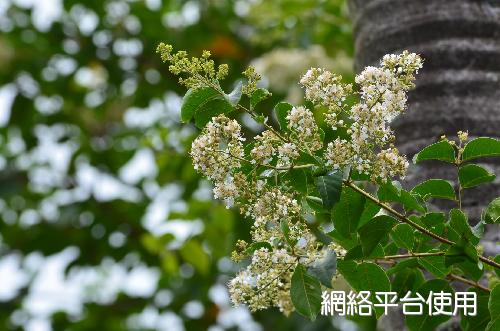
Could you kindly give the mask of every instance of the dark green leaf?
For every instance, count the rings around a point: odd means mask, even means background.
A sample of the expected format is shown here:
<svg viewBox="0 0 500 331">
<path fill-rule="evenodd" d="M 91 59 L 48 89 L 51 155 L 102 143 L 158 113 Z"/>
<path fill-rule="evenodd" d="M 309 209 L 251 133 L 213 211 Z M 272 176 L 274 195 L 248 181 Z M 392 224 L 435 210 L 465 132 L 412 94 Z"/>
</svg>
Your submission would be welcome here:
<svg viewBox="0 0 500 331">
<path fill-rule="evenodd" d="M 490 182 L 494 180 L 496 176 L 488 171 L 484 168 L 478 165 L 473 164 L 469 164 L 464 166 L 460 167 L 459 172 L 459 180 L 462 188 L 468 188 L 476 186 L 485 183 Z"/>
<path fill-rule="evenodd" d="M 340 199 L 341 192 L 342 188 L 342 183 L 343 175 L 342 171 L 336 171 L 324 176 L 320 176 L 315 178 L 316 185 L 322 199 L 323 205 L 326 209 L 331 209 Z"/>
<path fill-rule="evenodd" d="M 250 109 L 253 110 L 257 104 L 264 100 L 268 98 L 272 95 L 268 90 L 262 88 L 258 88 L 257 90 L 252 93 L 250 100 Z"/>
<path fill-rule="evenodd" d="M 336 272 L 336 267 L 337 263 L 335 251 L 328 250 L 323 257 L 315 261 L 308 269 L 309 274 L 314 276 L 325 286 L 331 288 L 332 286 L 332 279 Z"/>
<path fill-rule="evenodd" d="M 287 121 L 286 117 L 293 107 L 291 104 L 285 102 L 281 102 L 276 105 L 274 109 L 276 116 L 277 120 L 281 130 L 287 130 L 288 121 Z"/>
<path fill-rule="evenodd" d="M 374 263 L 369 262 L 365 262 L 358 264 L 352 261 L 338 261 L 338 269 L 339 271 L 350 285 L 357 291 L 370 291 L 372 294 L 372 302 L 375 302 L 374 296 L 375 292 L 387 292 L 391 290 L 391 285 L 388 277 L 384 270 L 381 267 Z M 379 317 L 383 312 L 383 310 L 376 308 L 376 313 Z"/>
<path fill-rule="evenodd" d="M 419 264 L 426 269 L 437 278 L 444 278 L 450 273 L 451 269 L 445 265 L 445 257 L 443 256 L 429 256 L 427 257 L 422 257 L 418 258 Z"/>
<path fill-rule="evenodd" d="M 229 113 L 229 112 L 233 111 L 233 108 L 227 100 L 220 98 L 222 99 L 214 99 L 208 103 L 205 104 L 203 108 L 201 108 L 194 114 L 195 124 L 200 129 L 206 126 L 207 123 L 211 121 L 214 117 L 224 113 L 225 114 Z"/>
<path fill-rule="evenodd" d="M 412 269 L 408 268 L 404 268 L 395 274 L 394 279 L 392 283 L 392 291 L 397 292 L 399 297 L 403 297 L 408 291 L 414 291 L 426 281 L 421 271 L 417 268 Z"/>
<path fill-rule="evenodd" d="M 410 331 L 435 330 L 437 326 L 451 318 L 451 316 L 445 315 L 438 315 L 432 316 L 428 313 L 429 309 L 428 303 L 423 303 L 423 316 L 415 315 L 406 315 L 406 324 Z M 447 281 L 439 279 L 434 279 L 425 283 L 419 287 L 417 291 L 422 297 L 427 298 L 430 292 L 436 293 L 438 292 L 453 293 L 453 289 L 452 289 Z"/>
<path fill-rule="evenodd" d="M 448 182 L 444 180 L 440 179 L 430 179 L 423 182 L 414 187 L 411 191 L 418 194 L 426 199 L 431 197 L 434 198 L 448 199 L 452 200 L 456 200 L 455 191 L 452 185 Z"/>
<path fill-rule="evenodd" d="M 492 138 L 486 137 L 480 137 L 475 139 L 474 139 L 469 142 L 465 145 L 464 150 L 462 154 L 462 159 L 465 161 L 473 159 L 480 157 L 495 156 L 500 156 L 500 140 Z"/>
<path fill-rule="evenodd" d="M 365 199 L 362 195 L 347 186 L 341 194 L 340 201 L 332 208 L 332 220 L 335 227 L 344 237 L 351 238 L 351 235 L 356 232 L 357 227 L 364 208 Z"/>
<path fill-rule="evenodd" d="M 391 233 L 390 235 L 391 237 L 398 246 L 401 247 L 405 248 L 409 251 L 411 251 L 413 247 L 414 241 L 414 233 L 413 229 L 410 225 L 401 223 L 403 224 L 398 224 L 393 228 Z"/>
<path fill-rule="evenodd" d="M 475 245 L 479 243 L 479 237 L 475 236 L 468 222 L 467 217 L 461 210 L 457 209 L 452 209 L 450 212 L 450 217 L 448 229 L 449 238 L 453 241 L 458 241 L 464 238 L 471 241 Z"/>
<path fill-rule="evenodd" d="M 414 163 L 418 163 L 425 160 L 438 160 L 451 163 L 455 163 L 455 150 L 451 144 L 447 141 L 443 140 L 426 147 L 414 156 L 413 161 Z"/>
<path fill-rule="evenodd" d="M 204 87 L 194 90 L 192 89 L 188 90 L 183 99 L 181 109 L 181 120 L 184 122 L 188 122 L 199 113 L 205 112 L 213 114 L 211 115 L 207 122 L 211 119 L 212 116 L 216 116 L 217 114 L 230 112 L 232 108 L 231 104 L 217 91 L 209 87 Z M 223 108 L 218 109 L 214 109 L 215 106 Z"/>
<path fill-rule="evenodd" d="M 361 227 L 358 231 L 365 256 L 370 255 L 373 250 L 380 241 L 390 232 L 392 228 L 397 222 L 394 218 L 386 215 L 381 215 L 373 218 L 367 223 Z"/>
<path fill-rule="evenodd" d="M 490 313 L 488 307 L 488 303 L 490 295 L 484 291 L 474 288 L 469 288 L 468 292 L 477 292 L 477 312 L 475 316 L 469 316 L 471 315 L 464 316 L 463 311 L 461 311 L 461 326 L 464 331 L 482 331 L 486 329 L 487 325 L 490 321 Z"/>
<path fill-rule="evenodd" d="M 317 279 L 307 273 L 305 267 L 302 265 L 298 264 L 292 276 L 290 293 L 292 302 L 297 312 L 310 319 L 311 320 L 315 320 L 321 308 L 321 285 Z"/>
<path fill-rule="evenodd" d="M 366 200 L 364 206 L 363 212 L 362 213 L 358 224 L 358 228 L 362 226 L 372 219 L 380 210 L 382 208 L 377 204 L 375 203 L 370 200 Z"/>
</svg>

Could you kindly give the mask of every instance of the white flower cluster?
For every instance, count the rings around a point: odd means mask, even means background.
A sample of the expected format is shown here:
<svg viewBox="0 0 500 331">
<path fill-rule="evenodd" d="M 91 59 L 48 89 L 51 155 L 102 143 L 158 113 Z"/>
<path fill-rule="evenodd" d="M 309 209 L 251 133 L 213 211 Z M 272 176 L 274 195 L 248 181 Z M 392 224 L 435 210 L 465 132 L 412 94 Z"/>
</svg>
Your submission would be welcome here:
<svg viewBox="0 0 500 331">
<path fill-rule="evenodd" d="M 292 137 L 298 142 L 311 151 L 315 151 L 322 148 L 322 144 L 318 126 L 314 118 L 314 114 L 309 110 L 302 106 L 298 107 L 293 107 L 290 111 L 286 118 L 288 121 L 288 127 L 292 132 Z"/>
<path fill-rule="evenodd" d="M 228 205 L 232 205 L 234 198 L 238 196 L 238 187 L 235 182 L 234 173 L 241 166 L 240 162 L 240 158 L 244 156 L 243 143 L 244 139 L 241 134 L 241 128 L 238 122 L 230 119 L 223 115 L 219 115 L 210 121 L 199 136 L 193 141 L 190 155 L 193 160 L 194 168 L 202 173 L 214 182 L 214 193 L 217 198 L 225 199 Z"/>
<path fill-rule="evenodd" d="M 384 181 L 393 176 L 405 176 L 408 164 L 405 157 L 400 155 L 398 150 L 393 146 L 394 135 L 389 123 L 406 109 L 407 93 L 413 86 L 414 75 L 422 65 L 421 58 L 417 55 L 406 51 L 399 55 L 385 55 L 381 62 L 381 67 L 368 67 L 355 77 L 360 89 L 361 102 L 355 105 L 345 113 L 351 124 L 347 131 L 349 139 L 338 138 L 328 145 L 326 153 L 327 164 L 335 168 L 351 165 L 357 171 L 371 176 L 373 181 Z M 330 115 L 334 117 L 329 120 L 329 124 L 336 128 L 338 123 L 333 120 L 336 116 Z M 338 84 L 335 80 L 334 84 Z"/>
<path fill-rule="evenodd" d="M 293 309 L 289 293 L 291 276 L 297 264 L 310 265 L 322 257 L 326 250 L 334 249 L 340 257 L 346 253 L 334 243 L 326 246 L 317 241 L 304 220 L 305 211 L 297 194 L 289 190 L 289 180 L 281 176 L 283 172 L 299 166 L 303 168 L 317 167 L 313 164 L 300 164 L 300 156 L 309 154 L 316 161 L 323 155 L 327 166 L 336 169 L 349 166 L 361 173 L 369 175 L 373 181 L 386 181 L 392 177 L 405 175 L 408 163 L 393 145 L 394 135 L 389 123 L 405 110 L 408 90 L 413 87 L 414 75 L 423 64 L 418 55 L 404 52 L 400 55 L 390 55 L 383 57 L 380 68 L 368 67 L 356 77 L 361 101 L 353 106 L 348 106 L 347 98 L 353 93 L 353 85 L 341 83 L 341 77 L 322 69 L 311 69 L 303 77 L 300 82 L 306 91 L 306 98 L 314 104 L 325 108 L 326 122 L 335 130 L 342 126 L 347 134 L 332 140 L 323 151 L 323 133 L 317 125 L 313 112 L 302 106 L 292 108 L 287 115 L 287 129 L 280 134 L 270 127 L 255 138 L 253 144 L 244 149 L 240 125 L 223 115 L 215 116 L 192 145 L 191 155 L 196 169 L 213 181 L 215 197 L 224 200 L 228 206 L 238 205 L 242 214 L 253 220 L 251 231 L 252 242 L 261 245 L 259 249 L 240 240 L 232 256 L 238 263 L 251 255 L 251 263 L 232 280 L 229 285 L 232 300 L 236 304 L 248 304 L 253 311 L 275 306 L 288 315 Z"/>
<path fill-rule="evenodd" d="M 289 315 L 293 310 L 293 305 L 289 295 L 292 274 L 297 263 L 297 259 L 288 253 L 286 249 L 276 249 L 271 252 L 266 248 L 261 248 L 253 253 L 252 260 L 249 266 L 243 270 L 234 278 L 229 282 L 229 290 L 233 303 L 237 305 L 242 304 L 248 304 L 252 311 L 268 308 L 272 306 L 278 307 L 284 314 Z"/>
<path fill-rule="evenodd" d="M 348 95 L 352 93 L 352 85 L 342 83 L 342 76 L 334 74 L 329 71 L 319 68 L 310 68 L 299 82 L 305 89 L 305 98 L 316 105 L 321 105 L 327 108 L 327 112 L 325 114 L 325 121 L 335 129 L 339 126 L 343 126 L 344 122 L 337 117 L 343 109 L 343 105 Z"/>
</svg>

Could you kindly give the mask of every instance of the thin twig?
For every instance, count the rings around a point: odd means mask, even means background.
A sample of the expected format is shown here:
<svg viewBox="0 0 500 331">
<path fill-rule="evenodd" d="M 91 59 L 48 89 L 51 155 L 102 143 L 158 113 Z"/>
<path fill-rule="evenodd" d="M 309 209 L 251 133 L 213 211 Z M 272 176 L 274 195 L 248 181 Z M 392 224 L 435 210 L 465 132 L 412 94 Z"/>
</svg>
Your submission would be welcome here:
<svg viewBox="0 0 500 331">
<path fill-rule="evenodd" d="M 440 236 L 428 230 L 411 220 L 409 218 L 395 210 L 393 208 L 377 199 L 367 192 L 357 186 L 351 181 L 345 181 L 345 184 L 364 196 L 384 209 L 395 216 L 399 218 L 399 220 L 410 225 L 418 230 L 423 233 L 441 242 L 445 243 L 449 245 L 453 245 L 456 243 L 446 238 Z M 500 269 L 500 264 L 486 257 L 480 255 L 478 258 L 483 262 L 496 268 Z"/>
<path fill-rule="evenodd" d="M 454 274 L 449 274 L 447 277 L 452 280 L 458 281 L 472 286 L 487 292 L 491 292 L 492 291 L 488 288 L 478 283 L 473 281 Z"/>
</svg>

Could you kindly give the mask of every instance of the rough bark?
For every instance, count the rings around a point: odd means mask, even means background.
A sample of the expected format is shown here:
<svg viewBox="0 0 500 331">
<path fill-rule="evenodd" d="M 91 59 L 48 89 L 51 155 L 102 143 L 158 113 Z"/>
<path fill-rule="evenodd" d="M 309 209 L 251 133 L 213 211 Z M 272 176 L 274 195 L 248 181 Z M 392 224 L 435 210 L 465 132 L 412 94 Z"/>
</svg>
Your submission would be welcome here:
<svg viewBox="0 0 500 331">
<path fill-rule="evenodd" d="M 454 136 L 458 130 L 468 130 L 471 137 L 480 136 L 500 137 L 500 1 L 494 0 L 349 0 L 355 29 L 355 64 L 358 71 L 368 65 L 377 65 L 383 54 L 400 52 L 405 49 L 421 54 L 425 62 L 418 76 L 415 90 L 409 94 L 409 110 L 392 125 L 396 129 L 399 149 L 410 158 L 422 147 L 436 141 L 441 135 Z M 472 223 L 476 223 L 485 204 L 500 195 L 500 164 L 497 159 L 485 159 L 480 162 L 499 176 L 495 182 L 475 189 L 465 191 L 464 205 L 470 214 Z M 452 167 L 444 167 L 440 164 L 428 163 L 412 167 L 408 181 L 413 184 L 429 178 L 456 179 L 456 170 Z M 498 254 L 500 236 L 497 226 L 488 228 L 483 243 L 486 254 Z"/>
</svg>

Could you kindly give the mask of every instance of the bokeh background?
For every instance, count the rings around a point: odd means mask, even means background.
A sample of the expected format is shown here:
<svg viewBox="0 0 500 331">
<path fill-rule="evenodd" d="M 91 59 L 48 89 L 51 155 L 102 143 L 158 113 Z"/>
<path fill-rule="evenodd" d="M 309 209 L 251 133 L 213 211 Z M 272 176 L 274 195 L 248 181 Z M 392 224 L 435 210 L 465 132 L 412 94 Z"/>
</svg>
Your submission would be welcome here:
<svg viewBox="0 0 500 331">
<path fill-rule="evenodd" d="M 262 84 L 274 92 L 264 109 L 280 98 L 301 103 L 302 93 L 297 84 L 298 79 L 310 66 L 322 66 L 342 74 L 350 81 L 353 76 L 353 53 L 352 30 L 347 8 L 343 0 L 194 0 L 184 1 L 148 0 L 0 0 L 0 330 L 46 331 L 51 330 L 211 330 L 340 330 L 373 329 L 374 320 L 366 320 L 359 324 L 343 319 L 320 318 L 313 324 L 295 314 L 288 319 L 275 310 L 252 314 L 244 307 L 232 307 L 225 285 L 238 268 L 228 257 L 236 239 L 248 237 L 249 222 L 213 200 L 210 185 L 196 174 L 186 153 L 197 131 L 193 126 L 180 124 L 179 109 L 183 92 L 155 52 L 156 45 L 163 41 L 196 55 L 204 49 L 210 50 L 217 62 L 230 64 L 231 72 L 226 88 L 235 83 L 244 67 L 252 63 L 263 76 Z M 248 117 L 242 117 L 248 135 L 255 134 L 261 128 Z"/>
</svg>

